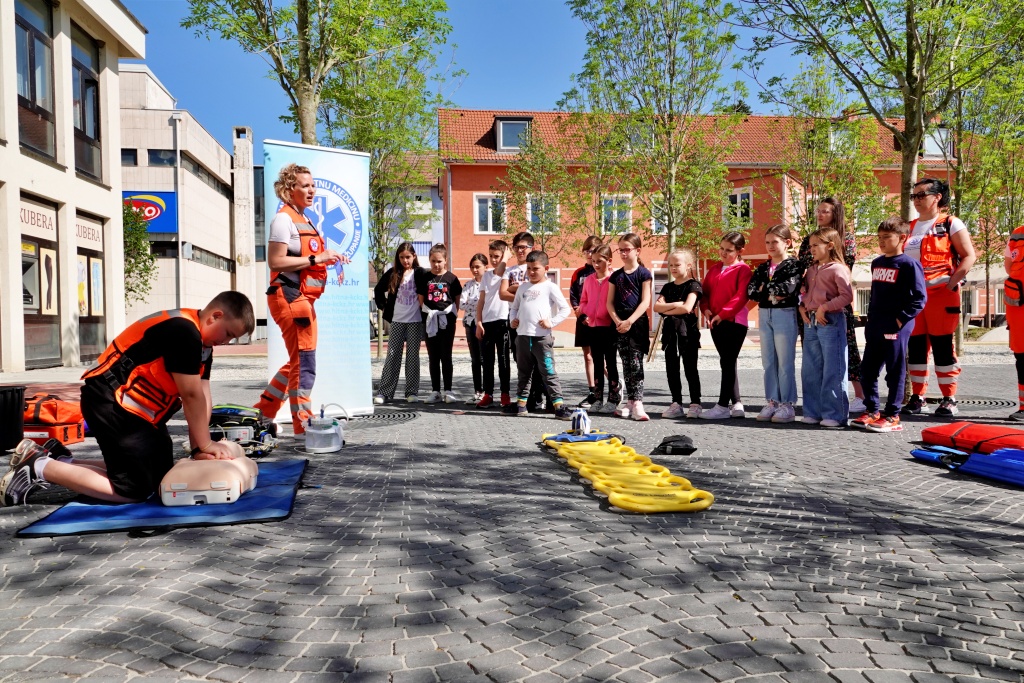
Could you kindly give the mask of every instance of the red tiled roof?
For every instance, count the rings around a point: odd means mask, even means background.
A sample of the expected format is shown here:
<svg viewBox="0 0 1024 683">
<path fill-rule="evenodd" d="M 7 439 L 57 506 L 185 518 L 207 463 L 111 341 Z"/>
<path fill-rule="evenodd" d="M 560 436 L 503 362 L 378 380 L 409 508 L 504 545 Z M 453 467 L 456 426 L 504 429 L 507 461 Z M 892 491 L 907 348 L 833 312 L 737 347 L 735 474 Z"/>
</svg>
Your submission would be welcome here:
<svg viewBox="0 0 1024 683">
<path fill-rule="evenodd" d="M 500 153 L 496 150 L 495 119 L 500 117 L 532 119 L 532 132 L 546 142 L 553 142 L 558 139 L 560 126 L 566 125 L 570 115 L 564 112 L 493 110 L 438 109 L 439 153 L 443 160 L 453 162 L 504 162 L 515 158 L 516 153 Z M 793 126 L 800 124 L 798 119 L 781 116 L 747 115 L 740 122 L 736 149 L 726 160 L 732 166 L 775 164 L 787 156 L 786 146 L 793 144 Z M 892 133 L 872 119 L 867 120 L 875 126 L 878 155 L 878 165 L 900 167 L 900 153 L 894 149 Z M 942 160 L 922 159 L 921 166 L 943 165 Z M 902 119 L 891 119 L 891 123 L 901 127 Z M 715 118 L 708 116 L 705 120 L 710 124 Z"/>
</svg>

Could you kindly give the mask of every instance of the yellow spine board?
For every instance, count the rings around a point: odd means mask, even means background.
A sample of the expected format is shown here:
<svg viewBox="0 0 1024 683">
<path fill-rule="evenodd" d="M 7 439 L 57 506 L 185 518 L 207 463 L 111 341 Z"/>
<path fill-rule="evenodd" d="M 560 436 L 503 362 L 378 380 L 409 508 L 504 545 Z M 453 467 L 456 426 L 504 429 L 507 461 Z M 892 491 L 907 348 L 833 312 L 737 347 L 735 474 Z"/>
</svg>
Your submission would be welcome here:
<svg viewBox="0 0 1024 683">
<path fill-rule="evenodd" d="M 693 512 L 708 509 L 715 500 L 710 492 L 694 488 L 688 479 L 672 474 L 666 467 L 654 463 L 646 456 L 639 454 L 615 437 L 596 442 L 562 443 L 550 439 L 551 435 L 544 435 L 541 443 L 552 449 L 572 467 L 596 490 L 606 494 L 610 505 L 629 511 L 645 513 L 668 512 Z"/>
</svg>

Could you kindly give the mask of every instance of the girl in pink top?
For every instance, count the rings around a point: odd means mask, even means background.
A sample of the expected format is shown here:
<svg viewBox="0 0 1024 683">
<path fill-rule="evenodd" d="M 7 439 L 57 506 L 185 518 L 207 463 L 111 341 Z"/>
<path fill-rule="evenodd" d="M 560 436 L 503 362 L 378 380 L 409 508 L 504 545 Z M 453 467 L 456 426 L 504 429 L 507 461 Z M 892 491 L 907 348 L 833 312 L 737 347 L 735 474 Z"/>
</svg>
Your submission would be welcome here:
<svg viewBox="0 0 1024 683">
<path fill-rule="evenodd" d="M 719 354 L 722 377 L 718 403 L 712 408 L 699 414 L 702 419 L 744 418 L 745 413 L 740 394 L 737 371 L 737 359 L 747 332 L 747 286 L 753 276 L 750 268 L 741 258 L 746 239 L 738 232 L 732 231 L 725 234 L 720 243 L 720 262 L 711 267 L 702 283 L 703 297 L 699 303 L 710 328 L 713 341 Z"/>
<path fill-rule="evenodd" d="M 611 271 L 612 250 L 608 245 L 602 245 L 595 248 L 592 255 L 592 261 L 595 271 L 584 279 L 579 308 L 579 324 L 590 328 L 587 337 L 590 341 L 590 347 L 594 365 L 594 386 L 593 393 L 596 400 L 590 407 L 591 412 L 612 412 L 622 400 L 616 358 L 616 332 L 607 309 L 608 288 Z M 605 367 L 609 383 L 609 401 L 603 402 Z"/>
</svg>

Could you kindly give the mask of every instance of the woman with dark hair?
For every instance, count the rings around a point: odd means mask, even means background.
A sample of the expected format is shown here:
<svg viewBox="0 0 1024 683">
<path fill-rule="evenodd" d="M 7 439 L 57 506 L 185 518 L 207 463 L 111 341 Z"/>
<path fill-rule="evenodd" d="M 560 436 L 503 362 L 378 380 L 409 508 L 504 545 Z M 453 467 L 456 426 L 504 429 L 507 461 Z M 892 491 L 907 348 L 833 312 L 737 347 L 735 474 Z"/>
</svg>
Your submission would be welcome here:
<svg viewBox="0 0 1024 683">
<path fill-rule="evenodd" d="M 391 401 L 397 388 L 403 347 L 405 345 L 405 397 L 408 402 L 418 401 L 419 379 L 419 349 L 424 336 L 424 326 L 416 289 L 416 274 L 421 270 L 414 246 L 409 242 L 403 242 L 397 247 L 393 266 L 380 277 L 374 289 L 374 300 L 390 327 L 388 338 L 388 352 L 383 366 L 377 393 L 373 402 L 378 405 Z"/>
<path fill-rule="evenodd" d="M 818 204 L 815 213 L 817 229 L 832 228 L 837 231 L 844 246 L 844 260 L 851 273 L 856 259 L 856 240 L 853 231 L 847 231 L 846 226 L 844 205 L 841 201 L 832 197 L 827 197 Z M 854 390 L 855 398 L 850 401 L 850 411 L 858 414 L 864 411 L 863 392 L 860 381 L 860 372 L 861 358 L 856 336 L 855 322 L 852 304 L 845 307 L 848 357 L 848 379 Z M 797 256 L 807 270 L 814 262 L 809 246 L 810 234 L 803 239 Z M 803 328 L 802 320 L 799 320 L 802 334 Z"/>
<path fill-rule="evenodd" d="M 348 257 L 326 248 L 323 236 L 304 211 L 313 205 L 317 187 L 309 168 L 292 163 L 284 166 L 274 184 L 275 193 L 283 205 L 269 225 L 267 260 L 270 271 L 270 284 L 267 292 L 269 313 L 280 329 L 289 358 L 267 385 L 255 407 L 271 418 L 275 416 L 286 398 L 290 404 L 293 428 L 296 435 L 304 434 L 304 421 L 313 416 L 311 395 L 316 373 L 317 322 L 314 304 L 324 291 L 328 280 L 327 265 L 350 263 Z"/>
</svg>

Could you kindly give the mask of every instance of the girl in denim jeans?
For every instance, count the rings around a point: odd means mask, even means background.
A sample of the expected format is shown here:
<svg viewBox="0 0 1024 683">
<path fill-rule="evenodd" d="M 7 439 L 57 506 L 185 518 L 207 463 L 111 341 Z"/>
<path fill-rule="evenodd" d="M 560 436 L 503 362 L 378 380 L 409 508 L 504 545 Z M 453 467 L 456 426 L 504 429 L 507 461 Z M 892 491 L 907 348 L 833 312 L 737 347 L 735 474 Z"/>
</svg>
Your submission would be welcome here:
<svg viewBox="0 0 1024 683">
<path fill-rule="evenodd" d="M 825 428 L 839 428 L 846 424 L 849 412 L 849 400 L 846 392 L 847 362 L 846 316 L 844 310 L 853 298 L 849 269 L 843 260 L 843 243 L 837 230 L 830 228 L 822 228 L 811 234 L 809 241 L 814 262 L 805 273 L 799 310 L 805 326 L 803 349 L 802 381 L 804 397 L 802 421 L 806 424 L 818 424 Z"/>
<path fill-rule="evenodd" d="M 760 345 L 767 403 L 758 415 L 756 420 L 786 423 L 795 421 L 795 404 L 798 397 L 795 373 L 795 350 L 798 333 L 798 318 L 797 309 L 804 270 L 802 262 L 788 255 L 793 243 L 790 229 L 780 224 L 766 230 L 765 243 L 770 259 L 757 267 L 747 288 L 748 297 L 759 305 Z"/>
</svg>

